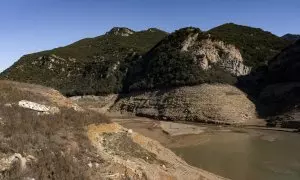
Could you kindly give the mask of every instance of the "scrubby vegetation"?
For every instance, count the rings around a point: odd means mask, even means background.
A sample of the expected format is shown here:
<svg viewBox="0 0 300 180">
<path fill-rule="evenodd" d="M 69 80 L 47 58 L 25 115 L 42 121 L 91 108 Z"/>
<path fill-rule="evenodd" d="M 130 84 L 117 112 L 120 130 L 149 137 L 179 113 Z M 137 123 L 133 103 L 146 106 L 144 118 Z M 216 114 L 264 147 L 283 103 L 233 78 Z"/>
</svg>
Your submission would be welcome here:
<svg viewBox="0 0 300 180">
<path fill-rule="evenodd" d="M 122 86 L 121 81 L 123 75 L 118 69 L 128 55 L 128 54 L 137 53 L 143 54 L 149 50 L 163 38 L 168 34 L 166 32 L 156 29 L 150 29 L 146 31 L 135 32 L 131 35 L 127 36 L 115 35 L 112 31 L 100 37 L 84 39 L 67 46 L 58 48 L 52 50 L 26 55 L 24 56 L 11 67 L 1 74 L 1 78 L 31 83 L 39 84 L 55 88 L 68 95 L 99 94 L 103 94 L 115 92 L 119 92 Z"/>
<path fill-rule="evenodd" d="M 198 33 L 198 40 L 200 41 L 203 39 L 208 38 L 208 35 L 200 31 L 200 29 L 190 27 L 188 28 L 180 29 L 167 37 L 163 40 L 150 51 L 142 57 L 136 56 L 129 67 L 128 74 L 124 84 L 124 91 L 129 91 L 136 90 L 157 88 L 173 86 L 195 85 L 205 83 L 223 83 L 234 84 L 237 79 L 216 65 L 208 70 L 204 70 L 199 67 L 199 64 L 195 61 L 190 53 L 181 51 L 182 44 L 191 33 L 193 34 Z"/>
<path fill-rule="evenodd" d="M 0 75 L 0 79 L 7 79 L 44 85 L 57 89 L 64 94 L 68 96 L 83 95 L 91 94 L 96 95 L 114 93 L 127 92 L 133 90 L 149 89 L 170 86 L 192 85 L 204 83 L 225 83 L 234 84 L 237 79 L 216 65 L 207 71 L 202 70 L 194 61 L 191 54 L 180 51 L 183 41 L 192 33 L 198 33 L 198 41 L 209 38 L 213 40 L 219 40 L 223 41 L 227 44 L 233 44 L 241 51 L 245 64 L 255 69 L 264 64 L 290 43 L 290 42 L 276 36 L 260 29 L 237 25 L 230 23 L 212 29 L 207 32 L 203 32 L 199 29 L 190 27 L 181 29 L 167 36 L 167 33 L 157 29 L 150 29 L 146 31 L 135 32 L 128 36 L 115 35 L 115 32 L 123 29 L 113 29 L 105 35 L 94 38 L 83 39 L 68 46 L 24 56 L 10 68 L 5 71 Z M 132 31 L 123 27 L 124 32 L 127 30 Z"/>
<path fill-rule="evenodd" d="M 5 155 L 11 155 L 15 153 L 19 153 L 24 157 L 29 156 L 33 157 L 33 162 L 27 164 L 27 168 L 21 171 L 17 162 L 15 168 L 0 174 L 0 179 L 23 179 L 31 177 L 37 179 L 90 179 L 92 176 L 88 166 L 87 165 L 91 159 L 99 164 L 103 163 L 101 159 L 97 157 L 97 153 L 86 135 L 85 127 L 90 124 L 96 124 L 109 122 L 108 118 L 92 111 L 78 112 L 73 109 L 60 107 L 60 113 L 51 115 L 40 115 L 35 111 L 23 109 L 17 105 L 18 100 L 28 99 L 37 102 L 43 102 L 49 105 L 55 105 L 41 94 L 46 90 L 42 87 L 23 84 L 12 84 L 8 82 L 4 83 L 0 81 L 0 139 L 0 160 Z M 35 93 L 23 90 L 18 88 L 34 88 L 40 93 Z"/>
<path fill-rule="evenodd" d="M 300 40 L 300 35 L 294 34 L 285 34 L 286 35 L 282 36 L 283 39 L 293 42 L 297 42 L 295 41 Z"/>
<path fill-rule="evenodd" d="M 246 26 L 237 25 L 232 23 L 228 23 L 217 27 L 210 30 L 207 32 L 226 42 L 234 45 L 239 48 L 245 61 L 245 64 L 255 68 L 265 63 L 277 54 L 284 48 L 290 44 L 290 42 L 283 39 L 269 32 L 263 30 L 259 28 L 254 28 Z"/>
</svg>

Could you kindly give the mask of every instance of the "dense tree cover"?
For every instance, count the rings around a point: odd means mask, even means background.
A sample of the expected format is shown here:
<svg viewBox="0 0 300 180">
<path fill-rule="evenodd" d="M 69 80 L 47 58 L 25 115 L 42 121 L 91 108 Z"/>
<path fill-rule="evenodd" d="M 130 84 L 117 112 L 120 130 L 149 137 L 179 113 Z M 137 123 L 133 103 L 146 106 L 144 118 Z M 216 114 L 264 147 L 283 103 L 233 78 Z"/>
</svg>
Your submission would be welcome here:
<svg viewBox="0 0 300 180">
<path fill-rule="evenodd" d="M 258 28 L 254 28 L 246 26 L 237 25 L 232 23 L 228 23 L 212 29 L 207 32 L 211 34 L 227 43 L 232 44 L 239 48 L 245 61 L 245 64 L 255 68 L 265 63 L 280 52 L 284 48 L 290 44 L 290 42 L 283 39 L 271 33 Z"/>
</svg>

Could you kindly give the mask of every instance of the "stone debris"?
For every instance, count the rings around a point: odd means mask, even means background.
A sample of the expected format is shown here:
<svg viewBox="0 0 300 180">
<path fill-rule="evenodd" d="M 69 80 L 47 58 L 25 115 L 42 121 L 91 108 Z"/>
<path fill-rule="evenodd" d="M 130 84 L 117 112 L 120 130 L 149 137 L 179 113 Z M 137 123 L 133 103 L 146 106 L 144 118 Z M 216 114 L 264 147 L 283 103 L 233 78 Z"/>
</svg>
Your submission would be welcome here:
<svg viewBox="0 0 300 180">
<path fill-rule="evenodd" d="M 105 176 L 105 178 L 109 178 L 109 179 L 113 178 L 117 178 L 121 177 L 121 174 L 120 173 L 116 173 L 114 174 L 113 174 Z"/>
<path fill-rule="evenodd" d="M 130 128 L 128 131 L 128 134 L 132 134 L 133 132 L 132 128 L 131 130 Z"/>
<path fill-rule="evenodd" d="M 59 108 L 55 107 L 48 106 L 44 105 L 29 101 L 25 100 L 20 100 L 18 104 L 19 106 L 24 108 L 29 109 L 36 111 L 41 112 L 45 114 L 55 114 L 60 112 Z"/>
<path fill-rule="evenodd" d="M 4 104 L 4 107 L 12 107 L 12 104 L 8 103 Z"/>
<path fill-rule="evenodd" d="M 75 111 L 80 112 L 84 112 L 84 109 L 78 105 L 76 104 L 75 103 L 72 107 Z"/>
<path fill-rule="evenodd" d="M 4 124 L 3 118 L 1 116 L 0 118 L 0 126 L 3 126 Z"/>
<path fill-rule="evenodd" d="M 90 161 L 88 164 L 89 169 L 90 168 L 94 167 L 93 166 L 93 165 Z"/>
<path fill-rule="evenodd" d="M 202 127 L 194 125 L 185 124 L 179 123 L 175 123 L 171 122 L 161 121 L 160 124 L 160 126 L 164 132 L 168 133 L 171 136 L 187 135 L 190 134 L 197 134 L 204 133 L 207 128 L 206 127 Z"/>
<path fill-rule="evenodd" d="M 30 155 L 26 157 L 24 157 L 20 154 L 19 153 L 15 153 L 14 155 L 0 159 L 0 173 L 3 172 L 10 170 L 13 166 L 13 164 L 18 162 L 19 164 L 20 170 L 22 171 L 26 169 L 26 163 L 29 162 L 36 161 L 38 160 L 34 157 Z"/>
<path fill-rule="evenodd" d="M 109 94 L 111 95 L 103 96 L 93 96 L 95 95 L 78 96 L 70 97 L 69 99 L 75 103 L 83 107 L 87 107 L 89 109 L 96 111 L 100 113 L 107 113 L 109 109 L 113 106 L 115 102 L 118 98 L 118 94 Z"/>
<path fill-rule="evenodd" d="M 35 178 L 26 177 L 26 178 L 23 179 L 25 180 L 35 180 Z"/>
</svg>

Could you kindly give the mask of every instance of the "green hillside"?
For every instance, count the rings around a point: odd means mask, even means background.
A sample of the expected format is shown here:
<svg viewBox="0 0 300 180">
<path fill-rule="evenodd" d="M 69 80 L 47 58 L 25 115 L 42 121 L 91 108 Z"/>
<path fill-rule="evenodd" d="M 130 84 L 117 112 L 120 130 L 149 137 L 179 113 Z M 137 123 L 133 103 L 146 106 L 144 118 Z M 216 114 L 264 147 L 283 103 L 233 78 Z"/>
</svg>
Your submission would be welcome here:
<svg viewBox="0 0 300 180">
<path fill-rule="evenodd" d="M 239 48 L 245 61 L 246 65 L 256 68 L 260 65 L 264 64 L 273 57 L 279 53 L 279 52 L 290 44 L 290 42 L 279 37 L 269 32 L 263 30 L 259 28 L 254 28 L 246 26 L 238 25 L 232 23 L 228 23 L 214 28 L 207 32 L 226 42 L 234 45 Z"/>
<path fill-rule="evenodd" d="M 191 35 L 198 34 L 196 41 L 197 42 L 207 39 L 215 39 L 197 28 L 187 27 L 176 31 L 168 36 L 142 57 L 136 57 L 133 63 L 129 69 L 125 83 L 124 82 L 125 91 L 159 88 L 166 87 L 190 85 L 194 85 L 204 83 L 224 83 L 233 84 L 236 82 L 236 78 L 226 72 L 221 68 L 215 65 L 210 70 L 203 70 L 195 60 L 190 52 L 182 52 L 181 50 L 183 42 Z"/>
<path fill-rule="evenodd" d="M 195 62 L 195 55 L 191 51 L 199 51 L 202 40 L 223 41 L 225 45 L 234 45 L 241 53 L 244 64 L 255 69 L 264 64 L 292 42 L 283 39 L 261 29 L 238 25 L 230 23 L 219 26 L 203 33 L 199 28 L 183 28 L 174 32 L 169 35 L 165 32 L 158 29 L 153 28 L 143 31 L 135 32 L 127 28 L 114 28 L 104 35 L 98 37 L 83 39 L 67 46 L 23 56 L 22 58 L 0 75 L 0 79 L 6 79 L 43 85 L 58 89 L 64 94 L 71 96 L 75 95 L 116 93 L 126 91 L 137 90 L 208 83 L 226 83 L 233 84 L 238 80 L 226 71 L 217 64 L 211 65 L 210 70 L 204 70 L 200 68 L 199 62 Z M 182 44 L 192 34 L 198 34 L 195 47 L 199 50 L 192 50 L 189 52 L 181 52 Z M 229 50 L 221 50 L 215 45 L 216 50 L 219 54 L 222 60 L 227 61 L 226 56 Z"/>
<path fill-rule="evenodd" d="M 52 87 L 57 89 L 68 95 L 83 94 L 103 94 L 107 93 L 118 92 L 122 86 L 121 82 L 123 74 L 119 69 L 125 58 L 129 55 L 135 53 L 143 54 L 149 50 L 163 38 L 168 34 L 166 32 L 153 28 L 145 31 L 135 32 L 127 28 L 113 28 L 111 31 L 99 37 L 83 39 L 70 45 L 50 50 L 27 55 L 24 56 L 11 67 L 1 74 L 1 78 L 31 83 L 39 84 Z M 126 35 L 129 31 L 131 34 Z M 121 34 L 125 32 L 125 36 Z"/>
</svg>

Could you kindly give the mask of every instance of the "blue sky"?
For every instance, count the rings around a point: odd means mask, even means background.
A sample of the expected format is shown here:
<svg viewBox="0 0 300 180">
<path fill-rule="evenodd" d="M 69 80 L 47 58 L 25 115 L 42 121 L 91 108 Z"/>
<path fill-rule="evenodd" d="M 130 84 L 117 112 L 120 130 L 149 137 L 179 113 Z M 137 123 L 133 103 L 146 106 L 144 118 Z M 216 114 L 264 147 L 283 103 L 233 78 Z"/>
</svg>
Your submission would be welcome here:
<svg viewBox="0 0 300 180">
<path fill-rule="evenodd" d="M 125 26 L 137 30 L 146 29 L 150 27 L 156 27 L 171 32 L 179 28 L 187 26 L 196 26 L 203 30 L 207 30 L 211 28 L 227 22 L 233 22 L 239 24 L 259 27 L 280 36 L 286 33 L 291 33 L 300 34 L 300 0 L 104 0 L 2 0 L 0 3 L 0 72 L 11 65 L 23 55 L 30 53 L 66 45 L 82 38 L 101 35 L 115 26 Z"/>
</svg>

